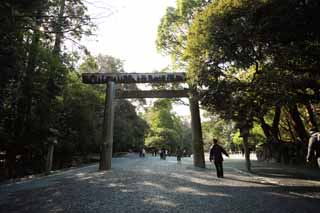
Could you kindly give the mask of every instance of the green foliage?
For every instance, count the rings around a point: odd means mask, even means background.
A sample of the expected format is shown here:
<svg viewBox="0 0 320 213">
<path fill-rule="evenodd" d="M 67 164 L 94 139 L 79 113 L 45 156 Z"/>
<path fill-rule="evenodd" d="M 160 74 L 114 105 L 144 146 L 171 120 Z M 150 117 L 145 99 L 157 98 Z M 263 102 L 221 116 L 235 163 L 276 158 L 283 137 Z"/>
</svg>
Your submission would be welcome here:
<svg viewBox="0 0 320 213">
<path fill-rule="evenodd" d="M 162 148 L 167 148 L 165 149 L 169 148 L 166 146 L 166 142 L 165 138 L 164 138 L 161 136 L 150 136 L 145 139 L 145 146 L 148 147 L 153 147 L 161 149 Z"/>
<path fill-rule="evenodd" d="M 272 0 L 267 1 L 239 0 L 232 0 L 228 1 L 216 1 L 209 5 L 202 11 L 197 13 L 188 33 L 187 47 L 184 53 L 184 57 L 188 62 L 189 77 L 193 82 L 206 89 L 202 94 L 202 103 L 209 111 L 217 113 L 223 118 L 232 119 L 238 123 L 249 122 L 256 118 L 259 123 L 262 117 L 275 106 L 293 106 L 297 103 L 305 103 L 309 101 L 319 100 L 317 93 L 320 84 L 314 76 L 319 66 L 314 57 L 319 54 L 319 31 L 316 25 L 320 14 L 316 12 L 320 5 L 314 1 L 295 1 L 285 0 L 280 2 Z M 305 138 L 301 124 L 296 115 L 295 124 L 300 138 Z M 290 115 L 297 114 L 291 110 Z M 272 127 L 274 132 L 276 127 Z"/>
<path fill-rule="evenodd" d="M 177 0 L 177 8 L 168 7 L 166 13 L 162 18 L 158 28 L 157 38 L 156 43 L 158 51 L 171 56 L 173 62 L 174 68 L 185 67 L 184 59 L 182 58 L 184 50 L 186 46 L 187 33 L 190 25 L 196 12 L 202 8 L 211 1 L 195 0 Z"/>
<path fill-rule="evenodd" d="M 145 118 L 148 123 L 150 127 L 145 142 L 145 146 L 152 148 L 165 148 L 172 152 L 179 146 L 190 150 L 190 127 L 184 124 L 181 119 L 171 112 L 172 108 L 172 101 L 165 99 L 160 99 L 155 101 L 152 108 L 146 113 Z"/>
<path fill-rule="evenodd" d="M 148 127 L 147 123 L 137 115 L 135 108 L 129 101 L 123 100 L 117 100 L 115 107 L 114 134 L 114 152 L 124 152 L 130 150 L 128 149 L 139 150 L 144 144 L 144 138 L 145 132 Z M 97 57 L 89 56 L 85 59 L 84 63 L 80 65 L 80 72 L 99 72 L 120 73 L 124 72 L 123 61 L 108 55 L 98 55 Z M 89 85 L 97 91 L 98 91 L 101 97 L 105 97 L 105 85 Z M 135 84 L 130 85 L 126 84 L 121 85 L 117 84 L 117 89 L 129 89 L 136 90 L 137 88 Z M 100 115 L 103 117 L 103 114 Z"/>
<path fill-rule="evenodd" d="M 265 143 L 266 141 L 266 139 L 263 132 L 261 128 L 258 124 L 255 124 L 251 130 L 250 129 L 250 134 L 248 142 L 249 142 L 249 146 L 253 149 L 258 145 L 261 145 Z M 243 142 L 242 138 L 240 136 L 240 132 L 238 129 L 233 136 L 232 140 L 234 144 L 242 146 Z"/>
<path fill-rule="evenodd" d="M 114 132 L 114 152 L 122 152 L 130 150 L 128 149 L 136 150 L 140 150 L 144 145 L 144 137 L 146 132 L 148 128 L 148 125 L 145 120 L 144 120 L 138 116 L 133 105 L 129 102 L 124 100 L 125 101 L 118 101 L 116 105 L 115 111 Z"/>
<path fill-rule="evenodd" d="M 308 104 L 320 102 L 318 73 L 320 52 L 319 45 L 320 32 L 318 26 L 320 3 L 316 0 L 301 1 L 297 0 L 218 0 L 214 1 L 177 1 L 177 8 L 170 8 L 160 24 L 158 34 L 158 48 L 166 53 L 171 55 L 179 62 L 180 68 L 187 68 L 190 85 L 196 85 L 200 91 L 202 106 L 213 114 L 218 114 L 223 119 L 236 121 L 236 128 L 246 125 L 255 128 L 251 132 L 252 136 L 250 140 L 260 143 L 264 140 L 276 143 L 291 140 L 307 141 L 307 134 L 304 127 L 317 126 L 313 113 Z M 206 123 L 204 129 L 216 128 L 218 137 L 221 129 L 217 123 L 214 127 Z M 205 133 L 205 140 L 212 135 Z M 256 130 L 258 124 L 262 129 Z"/>
<path fill-rule="evenodd" d="M 219 143 L 228 148 L 230 147 L 231 143 L 233 143 L 231 136 L 233 135 L 234 131 L 233 125 L 231 121 L 226 121 L 222 119 L 218 116 L 211 116 L 207 118 L 208 120 L 204 122 L 202 122 L 203 140 L 204 144 L 204 149 L 208 151 L 213 142 L 213 138 L 214 138 L 218 139 Z"/>
<path fill-rule="evenodd" d="M 243 142 L 242 138 L 240 136 L 240 132 L 238 129 L 235 134 L 234 134 L 232 139 L 233 143 L 237 145 L 241 145 L 242 147 Z"/>
<path fill-rule="evenodd" d="M 80 66 L 79 69 L 80 73 L 86 73 L 93 72 L 91 73 L 98 72 L 99 68 L 98 63 L 95 57 L 91 56 L 88 56 Z"/>
<path fill-rule="evenodd" d="M 193 152 L 192 151 L 192 130 L 190 124 L 190 120 L 181 120 L 181 130 L 179 130 L 182 136 L 182 142 L 180 148 L 185 150 L 189 153 Z"/>
<path fill-rule="evenodd" d="M 188 38 L 188 46 L 185 56 L 189 62 L 190 77 L 200 83 L 207 86 L 211 85 L 224 86 L 218 91 L 225 90 L 226 99 L 236 96 L 235 91 L 242 91 L 241 96 L 254 96 L 254 100 L 243 100 L 256 110 L 254 105 L 268 106 L 277 103 L 290 103 L 305 100 L 308 90 L 317 91 L 316 81 L 313 81 L 306 75 L 319 65 L 314 60 L 314 53 L 319 52 L 318 45 L 318 37 L 319 33 L 314 26 L 317 15 L 315 11 L 316 4 L 312 0 L 306 5 L 300 5 L 295 1 L 253 1 L 218 1 L 209 6 L 197 16 L 190 30 Z M 251 78 L 245 81 L 241 77 L 242 73 L 250 71 L 254 73 Z M 297 23 L 307 23 L 301 30 L 295 27 Z M 308 51 L 300 50 L 299 45 L 306 47 Z M 305 14 L 312 14 L 311 18 Z M 279 29 L 274 33 L 274 28 Z M 227 91 L 228 86 L 232 88 Z M 311 36 L 307 36 L 310 32 Z"/>
<path fill-rule="evenodd" d="M 79 72 L 96 70 L 114 72 L 123 72 L 123 61 L 109 56 L 87 57 L 77 73 L 74 68 L 74 64 L 78 64 L 78 53 L 68 52 L 68 48 L 64 48 L 65 41 L 68 40 L 77 44 L 83 35 L 90 35 L 94 27 L 88 15 L 83 0 L 35 1 L 9 1 L 5 0 L 0 3 L 0 66 L 1 70 L 0 77 L 0 152 L 6 152 L 6 172 L 9 177 L 16 177 L 16 156 L 20 155 L 22 159 L 26 159 L 20 167 L 33 172 L 39 172 L 43 171 L 49 144 L 56 138 L 58 142 L 55 149 L 53 165 L 55 169 L 70 166 L 74 157 L 85 161 L 88 154 L 99 152 L 99 144 L 101 140 L 101 135 L 105 90 L 104 86 L 89 86 L 81 83 Z M 126 101 L 121 101 L 115 111 L 119 116 L 115 124 L 118 128 L 115 132 L 115 150 L 123 150 L 133 147 L 137 147 L 143 144 L 144 131 L 147 127 L 146 123 L 138 117 L 132 104 Z M 79 44 L 79 51 L 86 49 Z M 25 171 L 19 171 L 19 175 L 23 175 Z M 135 84 L 129 86 L 135 88 Z"/>
</svg>

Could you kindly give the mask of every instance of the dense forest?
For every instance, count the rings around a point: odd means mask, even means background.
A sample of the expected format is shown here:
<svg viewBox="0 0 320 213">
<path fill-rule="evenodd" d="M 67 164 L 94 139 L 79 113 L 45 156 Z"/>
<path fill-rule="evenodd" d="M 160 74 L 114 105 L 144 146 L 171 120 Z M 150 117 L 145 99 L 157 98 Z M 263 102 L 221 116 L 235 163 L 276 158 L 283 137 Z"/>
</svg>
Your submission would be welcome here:
<svg viewBox="0 0 320 213">
<path fill-rule="evenodd" d="M 52 170 L 59 169 L 86 163 L 99 158 L 106 85 L 86 85 L 81 82 L 81 72 L 109 72 L 118 73 L 125 72 L 122 60 L 105 55 L 92 56 L 80 43 L 82 36 L 90 36 L 95 29 L 95 25 L 88 15 L 84 1 L 78 0 L 40 1 L 7 1 L 1 2 L 0 37 L 1 46 L 0 53 L 1 70 L 0 77 L 0 144 L 1 178 L 9 178 L 44 172 L 50 147 L 54 146 Z M 114 141 L 113 153 L 141 150 L 147 137 L 146 147 L 150 149 L 165 147 L 175 149 L 172 144 L 182 143 L 183 137 L 188 139 L 184 146 L 190 150 L 190 137 L 185 135 L 190 133 L 190 127 L 181 120 L 170 111 L 165 111 L 167 106 L 153 108 L 145 115 L 138 115 L 136 107 L 143 107 L 145 100 L 134 100 L 135 106 L 129 100 L 118 100 L 115 106 Z M 157 113 L 157 110 L 166 114 L 168 121 L 161 121 L 159 125 L 149 125 L 153 122 L 147 119 L 151 112 Z M 149 135 L 161 137 L 166 145 L 150 143 Z M 129 87 L 133 89 L 137 89 L 136 85 L 116 85 L 120 88 Z M 78 46 L 77 51 L 70 51 L 70 42 Z M 160 115 L 150 118 L 155 120 L 160 119 Z"/>
<path fill-rule="evenodd" d="M 308 129 L 312 127 L 318 128 L 319 99 L 320 31 L 318 26 L 320 2 L 316 0 L 201 0 L 178 0 L 176 8 L 168 8 L 166 14 L 162 19 L 158 31 L 157 47 L 161 52 L 171 55 L 177 68 L 187 70 L 190 84 L 198 88 L 201 96 L 201 105 L 211 114 L 212 122 L 204 125 L 219 128 L 219 121 L 225 123 L 220 130 L 226 132 L 231 121 L 233 126 L 241 132 L 233 133 L 233 140 L 229 140 L 229 144 L 233 145 L 240 142 L 238 137 L 243 130 L 250 129 L 249 140 L 250 149 L 258 149 L 260 159 L 273 159 L 284 162 L 304 163 L 309 134 Z M 228 142 L 226 135 L 220 134 L 221 138 Z"/>
<path fill-rule="evenodd" d="M 244 129 L 249 129 L 248 149 L 257 151 L 260 160 L 271 159 L 286 163 L 304 163 L 309 135 L 308 128 L 319 128 L 320 50 L 320 1 L 313 0 L 176 0 L 176 7 L 169 7 L 160 22 L 156 42 L 159 52 L 172 56 L 172 69 L 187 72 L 189 86 L 198 91 L 201 107 L 206 110 L 205 120 L 202 124 L 205 150 L 209 147 L 213 136 L 217 137 L 228 149 L 236 151 L 242 148 Z M 100 147 L 106 85 L 86 85 L 81 82 L 81 72 L 109 72 L 118 73 L 125 72 L 122 60 L 106 55 L 92 56 L 81 43 L 81 38 L 92 35 L 96 27 L 89 15 L 84 0 L 40 0 L 22 1 L 2 0 L 0 4 L 0 172 L 0 178 L 10 178 L 44 172 L 49 148 L 54 146 L 53 169 L 59 169 L 92 161 L 92 154 L 98 154 Z M 144 147 L 151 149 L 165 148 L 174 153 L 178 146 L 191 151 L 191 133 L 189 121 L 177 116 L 172 110 L 175 100 L 162 99 L 154 101 L 150 108 L 142 111 L 145 100 L 117 100 L 114 129 L 114 153 L 140 150 Z M 138 90 L 136 85 L 116 85 L 121 88 L 130 87 Z M 77 46 L 77 50 L 70 48 L 70 43 Z"/>
</svg>

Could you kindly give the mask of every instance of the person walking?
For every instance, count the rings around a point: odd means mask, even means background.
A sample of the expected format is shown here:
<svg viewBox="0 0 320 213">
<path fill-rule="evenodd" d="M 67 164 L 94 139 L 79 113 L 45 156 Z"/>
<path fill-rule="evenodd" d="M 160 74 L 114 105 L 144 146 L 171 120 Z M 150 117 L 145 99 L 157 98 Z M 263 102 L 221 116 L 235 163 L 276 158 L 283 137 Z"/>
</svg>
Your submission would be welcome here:
<svg viewBox="0 0 320 213">
<path fill-rule="evenodd" d="M 178 146 L 176 151 L 177 161 L 178 162 L 182 161 L 181 160 L 182 154 L 182 149 L 181 151 L 180 146 Z"/>
<path fill-rule="evenodd" d="M 143 147 L 142 152 L 142 157 L 145 157 L 146 153 L 146 151 Z"/>
<path fill-rule="evenodd" d="M 314 160 L 316 160 L 317 163 L 319 168 L 320 168 L 320 133 L 314 128 L 313 128 L 309 130 L 310 136 L 308 146 L 308 150 L 306 158 L 307 162 L 311 162 Z"/>
<path fill-rule="evenodd" d="M 222 153 L 228 157 L 229 157 L 228 153 L 219 145 L 218 146 L 218 141 L 217 139 L 213 139 L 213 144 L 211 148 L 210 149 L 210 156 L 209 158 L 211 163 L 213 159 L 216 168 L 217 176 L 218 178 L 222 178 L 224 177 L 223 170 L 223 158 Z"/>
<path fill-rule="evenodd" d="M 165 150 L 163 147 L 160 151 L 160 158 L 161 160 L 165 160 Z"/>
</svg>

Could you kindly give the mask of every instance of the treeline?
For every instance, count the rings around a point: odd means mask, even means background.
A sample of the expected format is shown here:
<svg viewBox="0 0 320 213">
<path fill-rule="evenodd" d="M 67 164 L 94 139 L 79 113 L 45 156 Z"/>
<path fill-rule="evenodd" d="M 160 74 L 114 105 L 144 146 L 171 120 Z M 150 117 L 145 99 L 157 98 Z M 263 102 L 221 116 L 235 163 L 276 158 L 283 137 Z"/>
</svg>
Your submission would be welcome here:
<svg viewBox="0 0 320 213">
<path fill-rule="evenodd" d="M 192 134 L 190 124 L 190 117 L 183 119 L 177 115 L 173 111 L 173 105 L 174 101 L 167 99 L 159 99 L 153 103 L 152 107 L 149 108 L 143 116 L 148 123 L 149 127 L 146 135 L 145 142 L 145 146 L 151 151 L 157 151 L 161 149 L 166 149 L 170 155 L 176 155 L 177 149 L 184 150 L 186 154 L 192 154 Z"/>
<path fill-rule="evenodd" d="M 37 173 L 41 173 L 47 170 L 51 152 L 53 152 L 52 170 L 75 166 L 95 160 L 99 160 L 104 108 L 106 85 L 86 85 L 81 82 L 81 72 L 108 72 L 119 73 L 124 72 L 123 61 L 107 55 L 91 56 L 85 48 L 79 44 L 82 37 L 91 35 L 95 27 L 87 13 L 83 0 L 73 0 L 45 1 L 41 0 L 25 1 L 5 1 L 0 3 L 0 108 L 0 179 L 14 178 Z M 115 106 L 114 137 L 113 152 L 118 153 L 131 151 L 139 151 L 144 147 L 150 150 L 166 148 L 173 153 L 178 145 L 189 151 L 191 150 L 190 127 L 171 111 L 171 101 L 163 105 L 161 100 L 145 114 L 137 114 L 137 106 L 141 108 L 145 104 L 145 100 L 134 100 L 135 106 L 127 100 L 117 100 Z M 133 84 L 124 85 L 118 84 L 116 89 L 139 89 Z M 77 51 L 73 52 L 69 51 L 71 43 L 78 46 Z M 161 144 L 151 140 L 155 136 L 161 139 Z M 162 113 L 166 114 L 166 119 L 161 119 Z"/>
<path fill-rule="evenodd" d="M 176 8 L 168 8 L 166 14 L 162 19 L 158 29 L 157 45 L 159 50 L 172 56 L 175 65 L 180 69 L 188 70 L 189 83 L 199 89 L 202 106 L 214 115 L 218 116 L 226 121 L 231 120 L 235 123 L 235 129 L 240 129 L 241 135 L 245 135 L 246 129 L 251 129 L 251 140 L 263 141 L 260 147 L 263 151 L 263 158 L 274 158 L 279 161 L 304 162 L 309 134 L 307 130 L 312 127 L 318 128 L 319 99 L 320 36 L 319 17 L 320 4 L 318 0 L 183 0 L 178 0 Z"/>
<path fill-rule="evenodd" d="M 123 72 L 123 62 L 110 56 L 86 57 L 80 68 L 74 65 L 79 63 L 80 55 L 88 52 L 78 43 L 83 36 L 90 35 L 95 27 L 87 13 L 83 0 L 65 0 L 53 1 L 49 0 L 17 1 L 9 1 L 5 0 L 0 3 L 0 121 L 0 179 L 18 177 L 31 174 L 44 172 L 49 149 L 54 144 L 53 169 L 59 169 L 91 161 L 92 154 L 99 155 L 104 108 L 105 90 L 105 85 L 99 86 L 86 85 L 82 84 L 80 76 L 81 72 L 93 70 L 109 70 L 113 72 Z M 116 105 L 114 152 L 126 151 L 130 149 L 138 149 L 143 146 L 145 132 L 148 126 L 146 122 L 137 115 L 135 108 L 130 102 L 123 100 Z M 79 47 L 77 52 L 67 51 L 71 41 Z"/>
</svg>

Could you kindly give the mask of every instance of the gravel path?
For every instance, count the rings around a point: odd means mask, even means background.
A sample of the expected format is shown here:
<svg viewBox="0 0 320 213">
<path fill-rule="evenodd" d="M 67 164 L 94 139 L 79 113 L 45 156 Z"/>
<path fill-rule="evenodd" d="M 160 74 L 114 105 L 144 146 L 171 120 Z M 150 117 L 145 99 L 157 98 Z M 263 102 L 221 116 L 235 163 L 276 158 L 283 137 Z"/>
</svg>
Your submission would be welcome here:
<svg viewBox="0 0 320 213">
<path fill-rule="evenodd" d="M 309 212 L 319 212 L 320 202 L 320 181 L 291 177 L 262 177 L 241 172 L 238 165 L 244 161 L 240 159 L 225 160 L 225 179 L 216 178 L 215 171 L 208 161 L 206 170 L 192 167 L 192 158 L 183 158 L 181 163 L 177 163 L 174 157 L 170 157 L 165 160 L 149 156 L 145 158 L 140 158 L 135 155 L 125 157 L 113 159 L 112 170 L 100 172 L 97 165 L 93 165 L 81 168 L 73 169 L 46 177 L 36 178 L 29 180 L 0 186 L 0 213 L 21 212 L 132 212 L 194 212 L 198 213 L 207 212 L 266 212 L 270 213 L 285 212 L 296 213 Z"/>
</svg>

